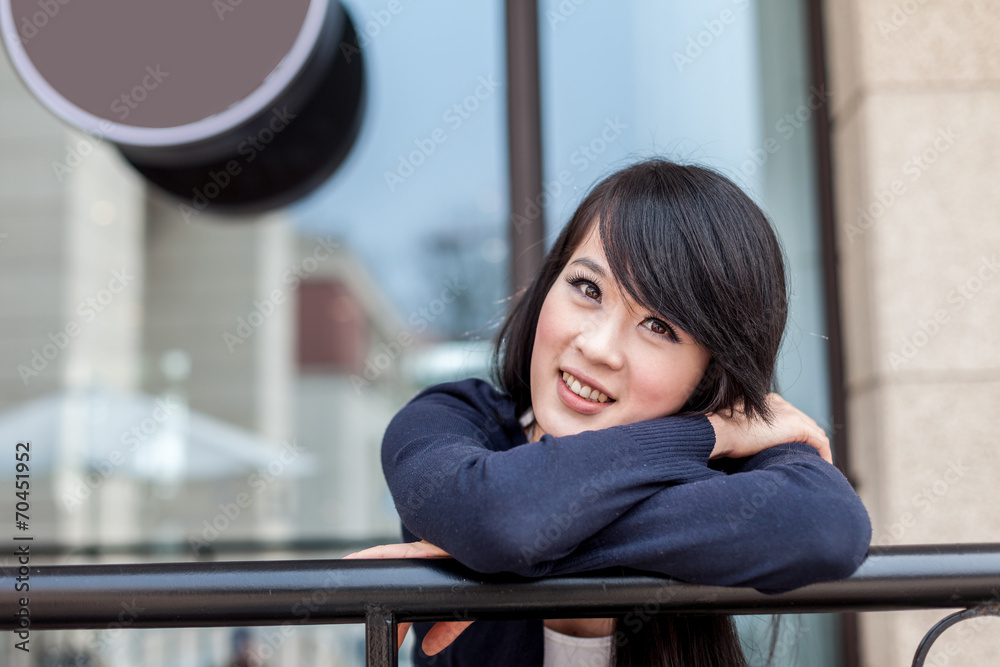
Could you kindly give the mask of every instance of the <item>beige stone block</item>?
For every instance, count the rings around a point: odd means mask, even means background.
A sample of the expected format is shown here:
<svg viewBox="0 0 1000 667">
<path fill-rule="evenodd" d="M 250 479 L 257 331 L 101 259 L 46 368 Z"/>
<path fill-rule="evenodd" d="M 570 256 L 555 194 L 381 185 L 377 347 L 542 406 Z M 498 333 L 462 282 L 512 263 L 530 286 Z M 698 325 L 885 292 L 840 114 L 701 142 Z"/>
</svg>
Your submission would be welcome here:
<svg viewBox="0 0 1000 667">
<path fill-rule="evenodd" d="M 859 493 L 872 514 L 875 545 L 1000 542 L 1000 520 L 995 511 L 1000 495 L 994 482 L 1000 459 L 995 443 L 995 406 L 1000 399 L 1000 381 L 974 383 L 956 382 L 882 384 L 870 392 L 858 392 L 850 401 L 852 432 L 857 439 L 852 444 L 852 459 L 863 480 L 873 479 L 878 485 L 875 490 L 862 483 Z M 952 610 L 919 610 L 860 614 L 860 630 L 864 665 L 908 667 L 923 635 Z M 954 627 L 940 637 L 925 664 L 995 665 L 1000 659 L 1000 646 L 997 641 L 1000 619 L 988 619 Z M 866 428 L 873 433 L 864 441 Z"/>
<path fill-rule="evenodd" d="M 1000 114 L 1000 93 L 984 91 L 946 94 L 897 92 L 871 94 L 863 104 L 862 114 L 871 131 L 867 132 L 868 163 L 861 205 L 868 217 L 858 214 L 850 244 L 865 244 L 869 258 L 870 304 L 875 369 L 880 375 L 894 380 L 904 372 L 1000 369 L 1000 338 L 994 334 L 1000 323 L 1000 225 L 996 225 L 996 211 L 1000 209 L 1000 190 L 994 186 L 1000 173 L 994 157 L 1000 149 L 1000 131 L 993 120 Z"/>
<path fill-rule="evenodd" d="M 958 82 L 995 83 L 1000 77 L 1000 4 L 991 0 L 859 0 L 851 3 L 857 15 L 856 35 L 861 44 L 861 67 L 864 87 L 881 88 L 884 84 Z"/>
<path fill-rule="evenodd" d="M 889 536 L 877 532 L 881 544 L 922 544 L 964 542 L 1000 542 L 1000 515 L 995 510 L 1000 504 L 1000 491 L 995 482 L 1000 463 L 1000 451 L 996 446 L 996 405 L 1000 404 L 1000 380 L 974 383 L 960 382 L 932 382 L 882 385 L 881 390 L 881 456 L 885 462 L 880 481 L 884 505 L 881 527 L 894 527 Z"/>
<path fill-rule="evenodd" d="M 896 626 L 893 618 L 901 612 L 884 612 L 874 613 L 870 612 L 858 614 L 859 628 L 859 638 L 861 649 L 861 666 L 866 667 L 882 667 L 901 664 L 897 648 L 897 643 L 895 634 Z"/>
<path fill-rule="evenodd" d="M 887 466 L 882 436 L 881 401 L 882 397 L 877 387 L 867 386 L 850 391 L 847 400 L 847 411 L 849 446 L 849 465 L 847 473 L 870 516 L 873 528 L 873 543 L 878 544 L 880 533 L 887 531 L 883 481 Z"/>
</svg>

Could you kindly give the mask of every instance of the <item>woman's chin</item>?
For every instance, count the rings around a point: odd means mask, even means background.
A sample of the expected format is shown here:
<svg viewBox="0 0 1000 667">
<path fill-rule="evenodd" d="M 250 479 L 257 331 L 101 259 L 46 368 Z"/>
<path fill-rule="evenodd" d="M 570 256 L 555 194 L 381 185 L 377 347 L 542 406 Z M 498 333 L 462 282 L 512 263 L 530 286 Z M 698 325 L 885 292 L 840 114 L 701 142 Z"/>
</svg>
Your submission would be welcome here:
<svg viewBox="0 0 1000 667">
<path fill-rule="evenodd" d="M 578 434 L 585 431 L 598 430 L 618 425 L 616 421 L 608 419 L 606 415 L 559 415 L 555 418 L 546 418 L 545 414 L 540 415 L 536 413 L 536 420 L 541 433 L 549 434 L 554 437 L 561 437 Z"/>
</svg>

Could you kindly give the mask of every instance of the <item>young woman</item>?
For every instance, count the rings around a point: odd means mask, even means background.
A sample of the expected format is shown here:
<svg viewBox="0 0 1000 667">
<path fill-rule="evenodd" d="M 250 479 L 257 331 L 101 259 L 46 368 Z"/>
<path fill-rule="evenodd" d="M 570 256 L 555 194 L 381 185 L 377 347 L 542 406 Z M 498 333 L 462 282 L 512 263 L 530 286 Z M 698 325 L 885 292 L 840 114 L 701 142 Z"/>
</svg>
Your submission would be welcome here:
<svg viewBox="0 0 1000 667">
<path fill-rule="evenodd" d="M 765 215 L 737 186 L 712 170 L 652 158 L 608 176 L 588 194 L 554 244 L 538 276 L 515 305 L 496 339 L 492 384 L 473 378 L 421 390 L 390 422 L 383 441 L 382 466 L 403 525 L 404 544 L 373 547 L 348 558 L 451 557 L 480 572 L 510 572 L 535 578 L 623 565 L 701 584 L 752 587 L 768 594 L 851 575 L 864 559 L 872 537 L 868 514 L 848 482 L 832 464 L 827 437 L 814 421 L 771 392 L 775 362 L 786 321 L 787 301 L 782 250 Z M 722 665 L 746 664 L 729 616 L 659 615 L 648 623 L 623 625 L 621 618 L 417 623 L 416 665 Z"/>
</svg>

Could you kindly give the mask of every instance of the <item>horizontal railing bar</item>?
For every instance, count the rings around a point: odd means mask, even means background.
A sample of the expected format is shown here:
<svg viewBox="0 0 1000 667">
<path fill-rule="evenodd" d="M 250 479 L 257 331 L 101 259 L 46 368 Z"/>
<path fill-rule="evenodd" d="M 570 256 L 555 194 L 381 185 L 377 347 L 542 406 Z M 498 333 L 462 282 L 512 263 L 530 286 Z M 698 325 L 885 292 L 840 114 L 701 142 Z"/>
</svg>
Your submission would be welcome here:
<svg viewBox="0 0 1000 667">
<path fill-rule="evenodd" d="M 848 579 L 815 584 L 777 595 L 762 594 L 751 588 L 702 586 L 622 568 L 532 580 L 509 574 L 478 574 L 451 559 L 316 560 L 76 565 L 29 567 L 27 579 L 14 568 L 0 568 L 0 609 L 18 610 L 20 597 L 27 597 L 32 629 L 104 628 L 116 623 L 130 627 L 217 627 L 249 625 L 364 623 L 366 610 L 374 603 L 394 614 L 398 622 L 421 620 L 599 617 L 641 611 L 747 614 L 876 611 L 935 608 L 962 608 L 1000 599 L 1000 543 L 872 547 L 864 564 Z M 7 610 L 0 619 L 0 629 L 14 629 L 19 621 Z M 17 592 L 18 576 L 30 590 Z"/>
<path fill-rule="evenodd" d="M 373 546 L 399 541 L 397 536 L 386 536 L 382 538 L 355 539 L 341 538 L 296 538 L 280 540 L 217 540 L 210 542 L 198 542 L 195 547 L 187 541 L 159 541 L 108 543 L 75 543 L 40 542 L 32 546 L 31 555 L 44 557 L 73 556 L 131 555 L 142 556 L 176 554 L 185 554 L 193 558 L 211 558 L 223 553 L 250 554 L 271 551 L 290 551 L 294 552 L 315 551 L 356 551 Z"/>
</svg>

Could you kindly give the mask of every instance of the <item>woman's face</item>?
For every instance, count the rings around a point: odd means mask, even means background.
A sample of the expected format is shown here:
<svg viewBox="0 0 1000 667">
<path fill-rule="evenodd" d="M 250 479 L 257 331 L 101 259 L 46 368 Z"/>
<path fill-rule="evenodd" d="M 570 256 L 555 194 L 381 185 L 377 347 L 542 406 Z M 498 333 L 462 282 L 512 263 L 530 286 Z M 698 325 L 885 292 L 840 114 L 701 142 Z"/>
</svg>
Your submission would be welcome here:
<svg viewBox="0 0 1000 667">
<path fill-rule="evenodd" d="M 610 272 L 595 224 L 587 240 L 578 247 L 548 293 L 540 311 L 532 353 L 530 376 L 532 405 L 537 423 L 533 440 L 545 433 L 558 437 L 675 414 L 683 407 L 705 372 L 711 355 L 685 332 L 651 312 L 644 311 L 622 291 Z M 577 392 L 589 386 L 592 399 L 579 396 L 563 381 L 565 373 Z M 609 398 L 601 403 L 600 391 Z"/>
</svg>

